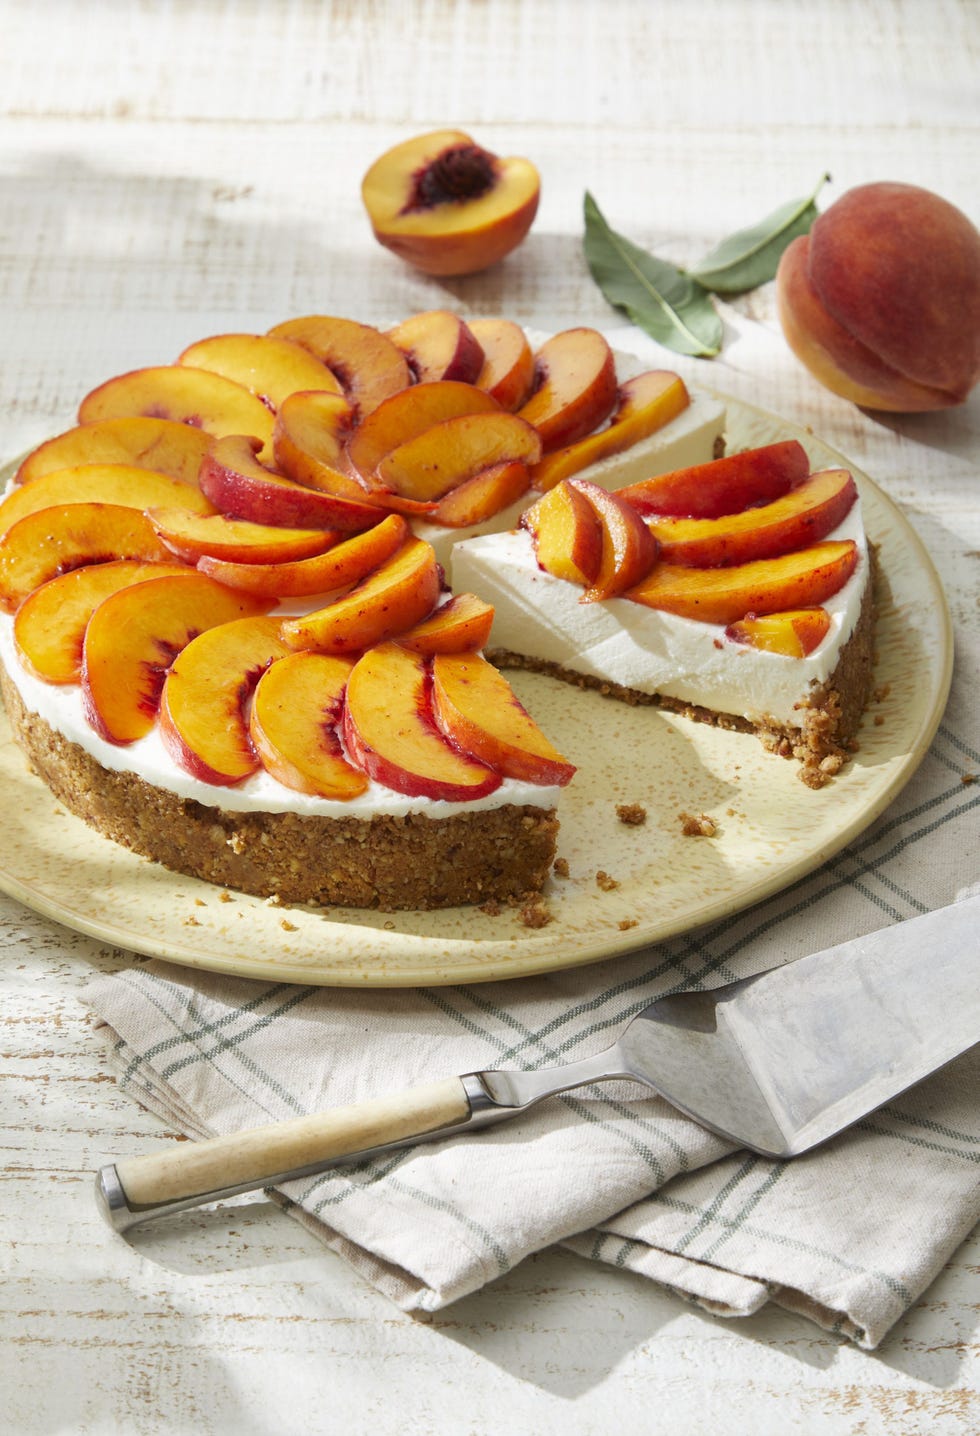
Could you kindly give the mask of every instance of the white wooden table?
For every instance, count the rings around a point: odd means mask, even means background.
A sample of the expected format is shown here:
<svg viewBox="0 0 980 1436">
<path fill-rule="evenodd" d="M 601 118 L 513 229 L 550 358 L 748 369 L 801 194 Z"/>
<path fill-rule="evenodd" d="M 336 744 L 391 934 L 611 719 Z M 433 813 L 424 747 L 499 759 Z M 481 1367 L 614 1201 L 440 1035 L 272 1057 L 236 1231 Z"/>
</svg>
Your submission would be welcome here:
<svg viewBox="0 0 980 1436">
<path fill-rule="evenodd" d="M 141 364 L 169 361 L 190 340 L 225 329 L 253 330 L 314 309 L 383 323 L 436 304 L 511 316 L 543 328 L 570 322 L 616 325 L 581 260 L 581 201 L 588 187 L 617 227 L 682 263 L 832 172 L 832 197 L 861 181 L 891 177 L 930 186 L 978 218 L 980 13 L 974 0 L 818 0 L 647 0 L 364 0 L 360 3 L 122 0 L 0 0 L 0 265 L 2 457 L 9 457 L 67 424 L 78 398 L 99 379 Z M 0 1121 L 0 1377 L 4 1429 L 16 1433 L 459 1433 L 754 1432 L 968 1433 L 980 1430 L 980 1242 L 972 1240 L 875 1354 L 862 1353 L 794 1317 L 770 1311 L 736 1324 L 712 1319 L 632 1276 L 547 1251 L 483 1292 L 423 1321 L 405 1317 L 262 1198 L 206 1218 L 192 1241 L 149 1231 L 132 1247 L 102 1226 L 91 1193 L 92 1172 L 112 1155 L 141 1150 L 160 1136 L 160 1124 L 118 1094 L 80 995 L 92 972 L 119 970 L 132 960 L 0 897 Z M 545 175 L 541 215 L 520 254 L 485 275 L 441 284 L 412 274 L 372 242 L 359 202 L 359 179 L 370 160 L 400 137 L 449 124 L 471 129 L 492 150 L 529 154 Z M 755 324 L 776 335 L 771 285 L 726 310 L 730 341 L 715 364 L 680 362 L 685 375 L 809 424 L 876 478 L 917 524 L 941 565 L 944 534 L 976 521 L 979 394 L 961 411 L 911 420 L 875 420 L 822 392 L 776 344 L 761 352 L 740 337 Z M 926 447 L 926 472 L 905 467 L 903 435 Z"/>
</svg>

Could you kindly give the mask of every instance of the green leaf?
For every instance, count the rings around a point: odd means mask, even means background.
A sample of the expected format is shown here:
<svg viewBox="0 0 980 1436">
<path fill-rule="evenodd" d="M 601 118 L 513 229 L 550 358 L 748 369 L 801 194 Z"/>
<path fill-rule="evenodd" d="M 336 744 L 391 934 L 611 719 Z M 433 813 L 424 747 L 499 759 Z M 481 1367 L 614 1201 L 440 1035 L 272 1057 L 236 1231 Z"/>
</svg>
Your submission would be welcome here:
<svg viewBox="0 0 980 1436">
<path fill-rule="evenodd" d="M 713 249 L 689 272 L 705 289 L 718 294 L 737 294 L 756 287 L 774 278 L 782 253 L 793 239 L 808 232 L 817 215 L 815 200 L 822 186 L 831 177 L 825 174 L 812 195 L 785 204 L 754 226 L 736 232 Z"/>
<path fill-rule="evenodd" d="M 624 311 L 632 321 L 658 342 L 679 353 L 707 357 L 715 356 L 721 348 L 723 328 L 709 295 L 701 285 L 679 268 L 646 252 L 613 230 L 607 223 L 590 193 L 586 192 L 584 205 L 585 223 L 584 251 L 592 276 L 611 305 Z"/>
</svg>

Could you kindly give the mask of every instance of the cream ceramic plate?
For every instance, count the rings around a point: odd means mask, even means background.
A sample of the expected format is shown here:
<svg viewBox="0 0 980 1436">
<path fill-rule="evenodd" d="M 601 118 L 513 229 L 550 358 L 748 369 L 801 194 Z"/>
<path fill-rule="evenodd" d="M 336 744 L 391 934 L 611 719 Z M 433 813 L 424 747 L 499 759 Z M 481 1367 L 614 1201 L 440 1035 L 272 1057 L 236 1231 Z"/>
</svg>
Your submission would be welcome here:
<svg viewBox="0 0 980 1436">
<path fill-rule="evenodd" d="M 103 839 L 57 805 L 43 784 L 28 773 L 0 709 L 0 786 L 4 831 L 0 864 L 0 888 L 46 916 L 109 943 L 175 962 L 254 978 L 311 984 L 383 986 L 464 983 L 529 975 L 604 958 L 682 933 L 768 897 L 816 868 L 868 826 L 905 785 L 924 756 L 945 707 L 951 675 L 952 639 L 943 591 L 928 556 L 908 523 L 871 481 L 857 473 L 869 536 L 879 544 L 885 581 L 879 625 L 877 683 L 886 696 L 874 705 L 862 728 L 860 752 L 837 781 L 814 792 L 797 780 L 797 765 L 768 755 L 753 736 L 727 733 L 646 708 L 632 708 L 538 675 L 511 675 L 520 695 L 557 745 L 580 769 L 562 801 L 559 852 L 569 861 L 570 877 L 551 881 L 546 895 L 554 920 L 542 929 L 526 928 L 511 909 L 493 918 L 470 907 L 420 915 L 278 907 L 171 873 Z M 840 454 L 760 410 L 729 401 L 728 442 L 732 450 L 796 436 L 806 447 L 816 468 L 846 464 Z M 711 839 L 683 837 L 678 814 L 706 812 L 716 820 L 718 834 Z M 628 828 L 616 818 L 617 803 L 643 803 L 647 824 Z M 606 890 L 595 881 L 600 868 L 619 884 Z"/>
</svg>

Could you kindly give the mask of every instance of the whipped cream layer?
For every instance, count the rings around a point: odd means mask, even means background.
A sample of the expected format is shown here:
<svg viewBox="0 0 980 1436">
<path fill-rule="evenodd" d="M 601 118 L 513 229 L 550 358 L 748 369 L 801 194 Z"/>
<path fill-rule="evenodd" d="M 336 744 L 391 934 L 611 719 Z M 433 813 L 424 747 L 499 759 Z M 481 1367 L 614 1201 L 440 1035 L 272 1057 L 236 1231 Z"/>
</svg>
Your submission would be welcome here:
<svg viewBox="0 0 980 1436">
<path fill-rule="evenodd" d="M 724 627 L 655 610 L 621 597 L 594 603 L 581 603 L 581 589 L 540 569 L 530 534 L 523 530 L 474 539 L 455 548 L 452 564 L 453 587 L 472 590 L 494 605 L 495 615 L 489 647 L 505 649 L 649 695 L 657 694 L 757 722 L 768 718 L 788 726 L 800 726 L 799 708 L 812 687 L 830 676 L 858 620 L 869 571 L 868 554 L 858 500 L 830 539 L 854 539 L 859 549 L 859 564 L 845 586 L 823 604 L 832 619 L 827 636 L 813 653 L 801 659 L 763 651 L 724 638 Z"/>
</svg>

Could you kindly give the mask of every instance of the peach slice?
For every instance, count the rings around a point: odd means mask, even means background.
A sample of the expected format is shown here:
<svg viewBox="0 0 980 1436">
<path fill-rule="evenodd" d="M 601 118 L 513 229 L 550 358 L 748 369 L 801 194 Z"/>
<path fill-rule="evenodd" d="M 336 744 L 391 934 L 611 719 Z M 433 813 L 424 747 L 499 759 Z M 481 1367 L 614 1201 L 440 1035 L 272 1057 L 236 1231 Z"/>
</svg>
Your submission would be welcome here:
<svg viewBox="0 0 980 1436">
<path fill-rule="evenodd" d="M 344 740 L 350 756 L 373 780 L 408 796 L 465 802 L 485 796 L 500 786 L 501 774 L 458 750 L 438 730 L 431 710 L 428 660 L 394 643 L 383 643 L 368 650 L 354 665 L 347 686 L 344 719 Z"/>
<path fill-rule="evenodd" d="M 459 275 L 481 270 L 503 258 L 525 239 L 537 212 L 540 194 L 540 177 L 534 165 L 524 158 L 500 158 L 479 146 L 466 132 L 443 129 L 416 137 L 390 148 L 369 168 L 362 182 L 362 198 L 377 241 L 420 270 L 431 275 Z"/>
<path fill-rule="evenodd" d="M 43 509 L 22 518 L 0 538 L 0 608 L 11 613 L 34 590 L 56 576 L 81 567 L 118 558 L 128 558 L 151 562 L 173 558 L 146 518 L 136 510 L 117 505 L 78 503 Z"/>
<path fill-rule="evenodd" d="M 139 416 L 93 422 L 78 426 L 41 444 L 23 461 L 14 477 L 14 483 L 25 483 L 49 471 L 95 464 L 124 465 L 150 469 L 195 486 L 201 461 L 210 446 L 211 437 L 203 431 L 172 420 Z"/>
<path fill-rule="evenodd" d="M 818 647 L 830 629 L 830 616 L 825 608 L 815 607 L 773 613 L 761 616 L 750 614 L 726 627 L 725 636 L 732 641 L 752 646 L 760 650 L 795 658 L 806 657 Z"/>
<path fill-rule="evenodd" d="M 468 320 L 469 328 L 483 350 L 483 365 L 473 382 L 480 388 L 491 394 L 506 410 L 515 411 L 530 397 L 535 378 L 535 359 L 530 343 L 520 326 L 512 321 L 500 317 Z"/>
<path fill-rule="evenodd" d="M 608 418 L 616 403 L 617 387 L 614 359 L 608 343 L 598 331 L 587 328 L 574 328 L 560 332 L 544 343 L 536 355 L 536 388 L 518 413 L 538 429 L 546 452 L 572 444 L 589 434 Z"/>
<path fill-rule="evenodd" d="M 261 763 L 250 738 L 245 708 L 255 686 L 268 667 L 291 652 L 279 636 L 279 619 L 260 616 L 246 616 L 210 627 L 191 639 L 181 650 L 165 676 L 159 706 L 160 733 L 167 751 L 176 763 L 195 778 L 210 784 L 232 786 L 257 771 Z"/>
<path fill-rule="evenodd" d="M 432 703 L 437 722 L 443 733 L 463 750 L 508 777 L 542 785 L 566 785 L 577 770 L 552 745 L 521 704 L 504 676 L 479 654 L 436 654 L 432 666 Z"/>
<path fill-rule="evenodd" d="M 186 565 L 165 562 L 147 563 L 135 560 L 117 560 L 79 568 L 52 578 L 30 593 L 17 610 L 14 621 L 13 635 L 19 656 L 26 669 L 45 682 L 59 685 L 77 683 L 80 678 L 83 640 L 88 621 L 97 606 L 106 598 L 126 587 L 155 578 L 188 572 Z"/>
<path fill-rule="evenodd" d="M 337 729 L 342 720 L 344 695 L 352 666 L 351 660 L 310 652 L 293 652 L 275 662 L 261 676 L 254 692 L 249 720 L 249 737 L 265 769 L 278 781 L 292 790 L 345 802 L 365 791 L 369 781 L 366 774 L 346 760 Z"/>
<path fill-rule="evenodd" d="M 660 517 L 645 521 L 659 543 L 662 561 L 700 568 L 734 565 L 774 556 L 807 546 L 828 536 L 846 516 L 858 496 L 852 476 L 844 469 L 820 471 L 772 503 L 715 519 L 699 519 Z"/>
<path fill-rule="evenodd" d="M 827 541 L 775 558 L 756 560 L 730 568 L 700 569 L 661 563 L 639 584 L 626 592 L 625 597 L 646 606 L 710 623 L 728 625 L 749 614 L 762 615 L 790 608 L 819 606 L 843 587 L 858 565 L 858 549 L 853 541 Z"/>
<path fill-rule="evenodd" d="M 243 386 L 277 410 L 288 394 L 301 390 L 318 390 L 341 394 L 341 384 L 332 371 L 306 348 L 286 338 L 263 335 L 230 333 L 212 336 L 193 343 L 179 355 L 177 363 L 216 373 Z"/>
<path fill-rule="evenodd" d="M 204 556 L 198 561 L 198 570 L 231 588 L 271 598 L 286 598 L 338 592 L 349 588 L 377 568 L 399 549 L 409 535 L 409 528 L 405 519 L 398 515 L 388 515 L 373 527 L 331 547 L 321 554 L 293 562 L 245 563 Z"/>
<path fill-rule="evenodd" d="M 481 372 L 484 356 L 482 348 L 469 327 L 461 317 L 449 310 L 432 310 L 415 314 L 387 332 L 387 336 L 405 356 L 417 383 L 447 380 L 472 383 Z"/>
<path fill-rule="evenodd" d="M 376 505 L 304 487 L 269 470 L 257 459 L 258 441 L 242 436 L 230 436 L 216 441 L 200 467 L 201 490 L 228 517 L 276 527 L 318 527 L 346 532 L 360 531 L 376 523 L 383 513 Z"/>
<path fill-rule="evenodd" d="M 91 464 L 50 471 L 39 475 L 13 490 L 0 504 L 0 533 L 5 533 L 21 518 L 49 507 L 86 502 L 111 504 L 141 510 L 152 507 L 181 507 L 202 515 L 215 513 L 212 504 L 198 489 L 161 473 L 124 464 Z"/>
<path fill-rule="evenodd" d="M 364 418 L 386 398 L 410 385 L 412 377 L 406 357 L 388 337 L 375 328 L 346 318 L 311 314 L 286 321 L 272 328 L 269 335 L 298 342 L 330 369 L 338 379 L 359 418 Z"/>
<path fill-rule="evenodd" d="M 298 391 L 287 398 L 278 410 L 273 433 L 273 446 L 276 463 L 284 475 L 304 486 L 362 502 L 371 497 L 369 485 L 347 467 L 346 444 L 354 426 L 355 411 L 344 396 L 313 391 Z"/>
<path fill-rule="evenodd" d="M 701 464 L 655 476 L 617 490 L 619 496 L 633 505 L 641 514 L 714 519 L 780 498 L 809 475 L 810 461 L 802 445 L 797 440 L 787 440 L 732 454 Z"/>
<path fill-rule="evenodd" d="M 204 516 L 180 508 L 148 508 L 145 512 L 156 533 L 170 550 L 193 565 L 204 556 L 245 565 L 270 565 L 305 559 L 324 552 L 336 542 L 338 534 L 330 530 L 281 528 L 228 518 L 221 514 Z"/>
<path fill-rule="evenodd" d="M 547 455 L 535 467 L 531 476 L 534 486 L 542 491 L 548 490 L 558 481 L 610 456 L 623 452 L 662 428 L 688 407 L 690 402 L 688 390 L 679 376 L 668 371 L 649 371 L 623 383 L 619 390 L 617 405 L 606 427 Z"/>
<path fill-rule="evenodd" d="M 379 483 L 399 494 L 420 501 L 439 500 L 452 489 L 490 467 L 517 461 L 527 465 L 534 463 L 541 454 L 541 441 L 537 430 L 516 415 L 498 412 L 481 414 L 466 414 L 445 420 L 395 448 L 382 459 L 375 472 Z"/>
<path fill-rule="evenodd" d="M 396 636 L 420 622 L 430 614 L 438 601 L 441 577 L 433 548 L 411 535 L 401 548 L 349 592 L 326 606 L 310 613 L 282 621 L 283 637 L 292 648 L 313 650 L 335 654 L 351 654 Z"/>
<path fill-rule="evenodd" d="M 603 529 L 598 512 L 581 488 L 563 479 L 523 513 L 520 525 L 531 533 L 538 564 L 545 571 L 561 579 L 589 588 L 599 573 L 603 549 Z"/>
<path fill-rule="evenodd" d="M 115 418 L 143 416 L 166 418 L 190 425 L 216 437 L 232 434 L 248 434 L 259 439 L 266 453 L 271 454 L 273 416 L 269 408 L 243 385 L 211 371 L 179 364 L 143 368 L 114 377 L 90 392 L 81 402 L 78 413 L 79 421 L 85 423 Z"/>
<path fill-rule="evenodd" d="M 481 650 L 489 640 L 494 614 L 493 606 L 473 594 L 464 592 L 455 595 L 435 611 L 431 616 L 400 635 L 397 641 L 405 647 L 424 654 L 471 652 Z"/>
<path fill-rule="evenodd" d="M 482 523 L 516 502 L 530 488 L 530 471 L 524 460 L 512 460 L 494 465 L 466 480 L 448 492 L 433 510 L 431 517 L 433 522 L 445 527 L 456 528 L 470 527 Z"/>
<path fill-rule="evenodd" d="M 658 541 L 641 517 L 615 494 L 587 481 L 573 480 L 572 485 L 580 490 L 595 509 L 600 521 L 601 549 L 598 571 L 582 596 L 582 602 L 600 601 L 615 596 L 639 582 L 656 564 L 658 553 Z"/>
<path fill-rule="evenodd" d="M 501 406 L 488 394 L 469 384 L 446 380 L 417 385 L 396 394 L 382 404 L 352 432 L 348 445 L 348 459 L 357 472 L 369 480 L 383 458 L 395 448 L 445 420 L 467 414 L 501 412 Z"/>
<path fill-rule="evenodd" d="M 165 676 L 175 657 L 197 633 L 237 618 L 261 614 L 269 605 L 232 591 L 191 570 L 187 574 L 159 577 L 124 589 L 106 598 L 92 613 L 84 637 L 81 676 L 81 691 L 85 715 L 94 730 L 109 743 L 126 744 L 145 736 L 153 727 Z"/>
</svg>

